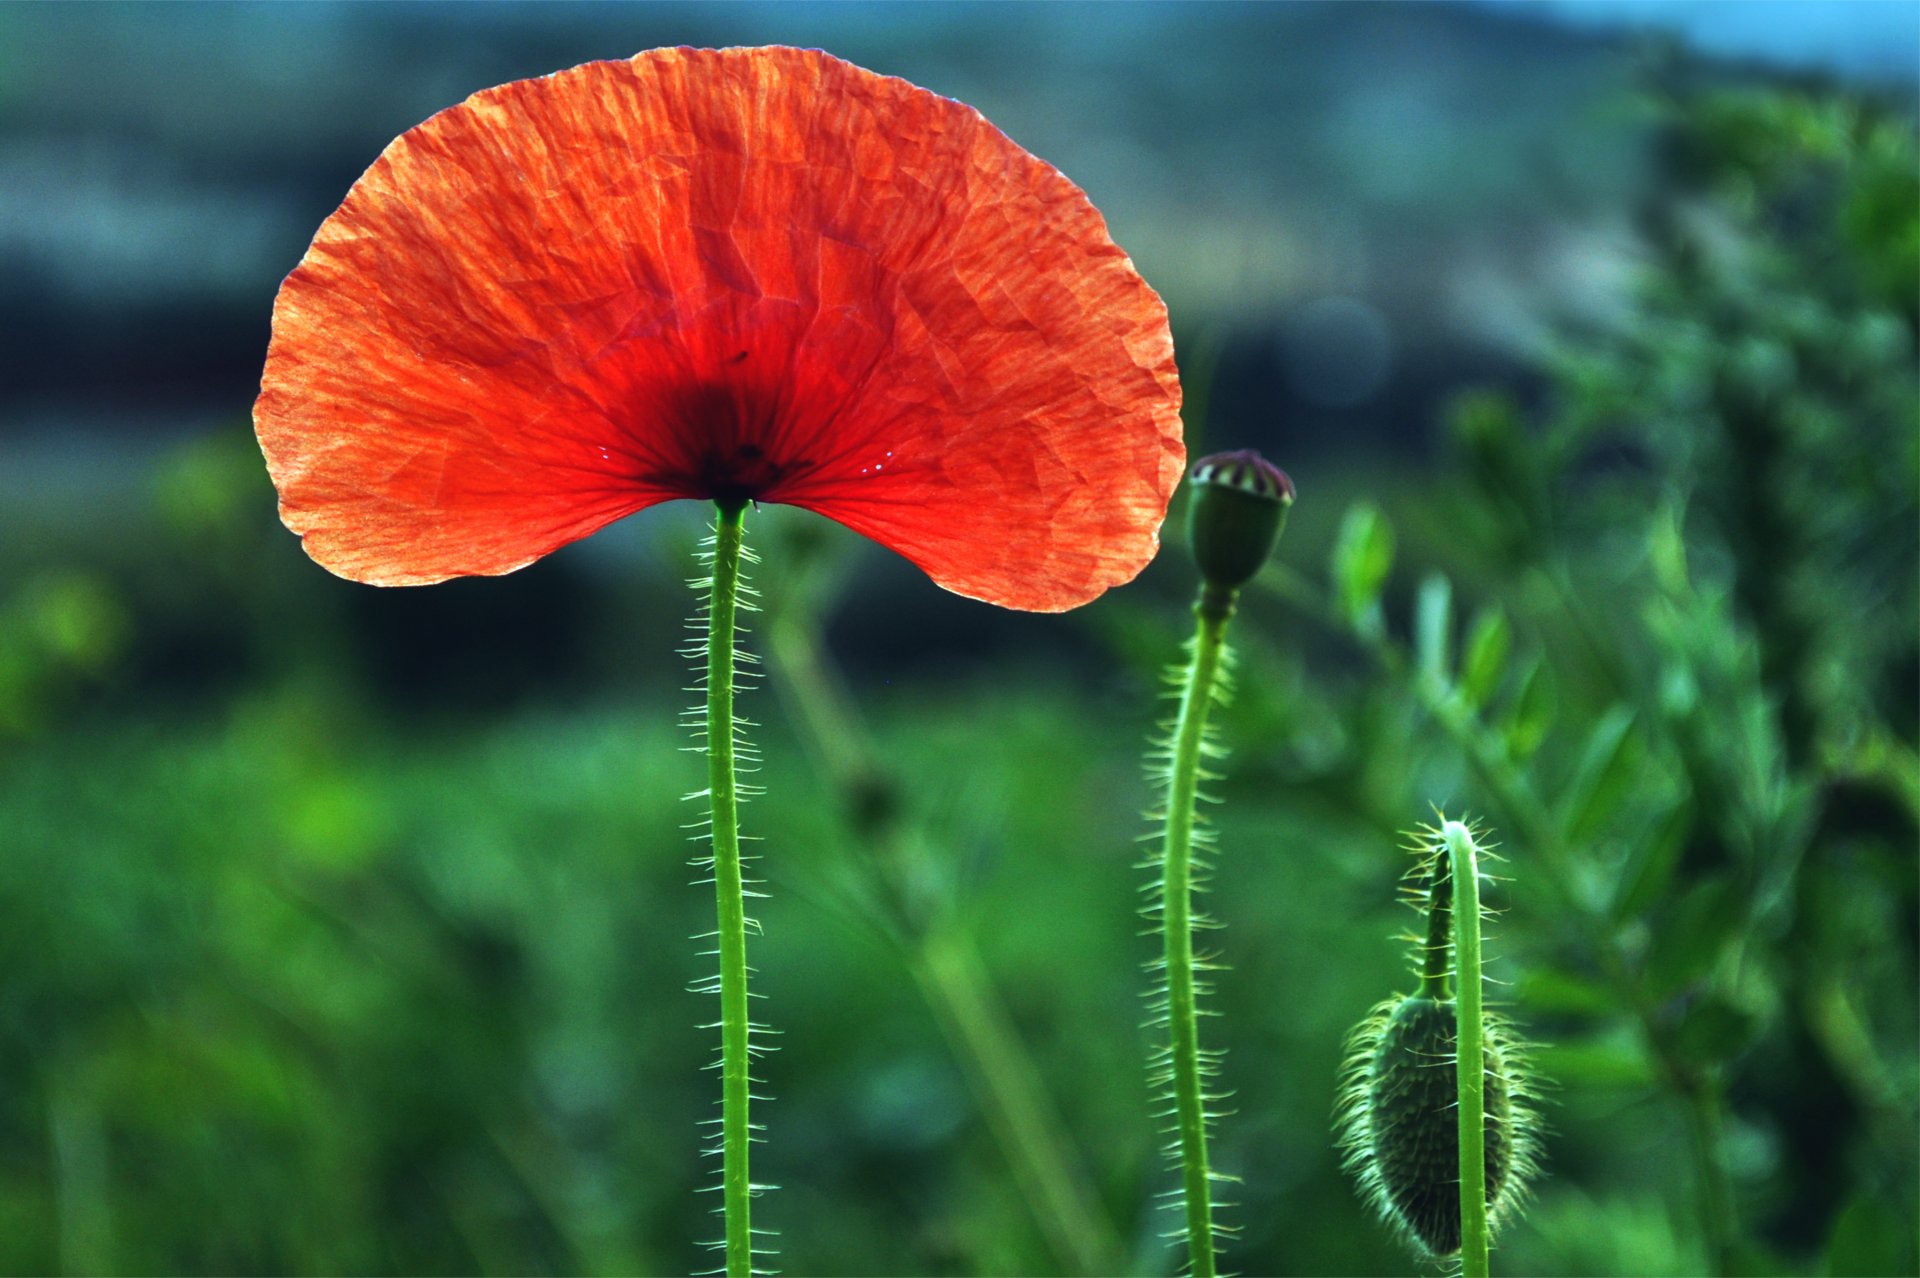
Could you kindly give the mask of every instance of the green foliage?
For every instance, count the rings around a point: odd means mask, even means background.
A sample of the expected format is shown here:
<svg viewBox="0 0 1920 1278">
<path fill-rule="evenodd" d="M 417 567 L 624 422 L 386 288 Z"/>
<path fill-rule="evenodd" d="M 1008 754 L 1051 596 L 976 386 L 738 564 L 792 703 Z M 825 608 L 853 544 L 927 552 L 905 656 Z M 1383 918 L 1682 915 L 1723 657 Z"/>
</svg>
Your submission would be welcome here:
<svg viewBox="0 0 1920 1278">
<path fill-rule="evenodd" d="M 1346 616 L 1356 623 L 1372 629 L 1380 625 L 1379 606 L 1381 594 L 1392 568 L 1394 553 L 1394 541 L 1391 526 L 1375 507 L 1362 503 L 1350 508 L 1341 526 L 1336 546 L 1333 572 L 1339 600 Z"/>
<path fill-rule="evenodd" d="M 1464 707 L 1470 711 L 1477 711 L 1488 703 L 1504 676 L 1512 642 L 1511 630 L 1503 612 L 1496 606 L 1482 610 L 1477 616 L 1467 637 L 1457 689 Z"/>
<path fill-rule="evenodd" d="M 83 571 L 51 571 L 33 578 L 11 598 L 0 602 L 0 742 L 44 730 L 63 701 L 106 676 L 129 643 L 129 623 L 124 607 L 110 585 Z"/>
<path fill-rule="evenodd" d="M 1322 611 L 1376 658 L 1386 694 L 1408 696 L 1441 734 L 1434 763 L 1401 762 L 1408 775 L 1457 778 L 1410 794 L 1484 803 L 1510 832 L 1520 910 L 1507 947 L 1520 995 L 1553 1010 L 1543 1062 L 1563 1082 L 1574 1140 L 1606 1094 L 1665 1095 L 1674 1146 L 1692 1150 L 1674 1253 L 1647 1270 L 1687 1272 L 1696 1244 L 1714 1271 L 1773 1271 L 1860 1266 L 1867 1251 L 1889 1272 L 1914 1271 L 1912 1231 L 1896 1241 L 1874 1224 L 1914 1196 L 1916 1096 L 1912 870 L 1920 810 L 1914 800 L 1917 430 L 1913 228 L 1920 206 L 1913 124 L 1858 105 L 1787 94 L 1673 89 L 1664 150 L 1684 198 L 1643 209 L 1652 266 L 1625 321 L 1566 343 L 1548 411 L 1535 422 L 1492 393 L 1464 397 L 1451 419 L 1460 488 L 1436 522 L 1450 530 L 1444 543 L 1401 549 L 1414 563 L 1430 552 L 1452 569 L 1424 575 L 1404 642 L 1389 628 L 1382 515 L 1356 504 L 1333 550 Z M 1569 1254 L 1519 1234 L 1510 1263 L 1523 1270 L 1566 1267 Z M 1474 596 L 1479 610 L 1454 662 L 1454 599 Z M 1848 1200 L 1846 1167 L 1877 1188 Z"/>
</svg>

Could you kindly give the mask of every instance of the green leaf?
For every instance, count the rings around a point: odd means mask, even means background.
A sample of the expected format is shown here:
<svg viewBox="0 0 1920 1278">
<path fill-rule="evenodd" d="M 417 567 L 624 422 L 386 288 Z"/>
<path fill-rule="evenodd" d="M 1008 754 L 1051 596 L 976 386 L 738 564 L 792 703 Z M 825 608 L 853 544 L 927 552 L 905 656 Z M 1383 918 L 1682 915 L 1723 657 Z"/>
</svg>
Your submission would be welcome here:
<svg viewBox="0 0 1920 1278">
<path fill-rule="evenodd" d="M 1668 889 L 1681 854 L 1693 829 L 1695 817 L 1692 802 L 1688 800 L 1679 803 L 1651 836 L 1634 847 L 1621 871 L 1612 910 L 1615 920 L 1624 921 L 1650 910 Z"/>
<path fill-rule="evenodd" d="M 1503 611 L 1490 605 L 1478 614 L 1470 629 L 1463 653 L 1459 683 L 1460 696 L 1469 709 L 1476 711 L 1488 702 L 1504 676 L 1511 649 L 1511 630 Z"/>
<path fill-rule="evenodd" d="M 1909 1218 L 1865 1191 L 1859 1191 L 1839 1212 L 1827 1242 L 1824 1272 L 1831 1278 L 1871 1278 L 1876 1275 L 1905 1274 L 1916 1272 L 1916 1238 Z"/>
<path fill-rule="evenodd" d="M 1607 986 L 1587 976 L 1551 967 L 1529 967 L 1519 972 L 1513 988 L 1514 1003 L 1527 1011 L 1595 1016 L 1603 1016 L 1616 1009 L 1619 999 Z"/>
<path fill-rule="evenodd" d="M 1634 711 L 1625 704 L 1617 704 L 1604 715 L 1591 731 L 1583 757 L 1566 791 L 1562 809 L 1564 826 L 1569 840 L 1577 844 L 1589 840 L 1602 829 L 1619 806 L 1632 779 L 1634 759 L 1633 736 Z"/>
<path fill-rule="evenodd" d="M 1700 1066 L 1715 1066 L 1734 1059 L 1752 1045 L 1761 1028 L 1760 1018 L 1754 1013 L 1718 995 L 1708 994 L 1689 1007 L 1674 1036 L 1673 1049 L 1680 1058 Z"/>
<path fill-rule="evenodd" d="M 1650 991 L 1657 999 L 1671 998 L 1699 980 L 1713 967 L 1727 944 L 1745 920 L 1745 897 L 1729 874 L 1715 875 L 1693 886 L 1652 928 L 1652 943 L 1644 966 Z"/>
<path fill-rule="evenodd" d="M 1541 1074 L 1561 1088 L 1594 1090 L 1641 1090 L 1651 1085 L 1658 1074 L 1654 1065 L 1636 1039 L 1622 1032 L 1580 1041 L 1539 1044 L 1531 1049 L 1530 1055 Z"/>
<path fill-rule="evenodd" d="M 1418 665 L 1422 678 L 1443 689 L 1452 679 L 1450 650 L 1452 623 L 1451 583 L 1444 575 L 1433 574 L 1425 578 L 1419 590 L 1416 609 L 1415 642 Z"/>
<path fill-rule="evenodd" d="M 1393 564 L 1395 545 L 1391 525 L 1374 504 L 1362 501 L 1351 506 L 1344 517 L 1333 551 L 1331 569 L 1342 611 L 1351 624 L 1364 632 L 1377 633 L 1380 627 L 1379 601 Z"/>
<path fill-rule="evenodd" d="M 14 602 L 28 631 L 44 654 L 56 665 L 90 672 L 106 666 L 123 650 L 130 636 L 130 622 L 120 601 L 103 582 L 88 574 L 77 572 L 56 572 L 30 580 Z"/>
<path fill-rule="evenodd" d="M 1551 727 L 1556 706 L 1551 671 L 1536 657 L 1529 664 L 1519 678 L 1503 729 L 1508 749 L 1514 758 L 1523 760 L 1531 756 L 1544 741 Z"/>
<path fill-rule="evenodd" d="M 1762 1242 L 1747 1239 L 1735 1241 L 1728 1253 L 1726 1278 L 1792 1278 L 1806 1271 Z"/>
<path fill-rule="evenodd" d="M 1676 504 L 1669 503 L 1656 513 L 1649 530 L 1649 558 L 1656 579 L 1665 593 L 1682 597 L 1692 589 L 1684 527 L 1684 510 Z"/>
</svg>

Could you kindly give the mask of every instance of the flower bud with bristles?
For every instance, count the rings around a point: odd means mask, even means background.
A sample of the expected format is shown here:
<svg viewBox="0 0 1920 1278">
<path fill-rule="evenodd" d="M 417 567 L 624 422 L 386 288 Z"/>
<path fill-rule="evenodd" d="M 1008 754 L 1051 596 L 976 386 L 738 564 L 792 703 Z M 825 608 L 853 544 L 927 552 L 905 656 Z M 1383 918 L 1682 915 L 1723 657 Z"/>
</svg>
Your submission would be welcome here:
<svg viewBox="0 0 1920 1278">
<path fill-rule="evenodd" d="M 1456 1117 L 1455 1004 L 1412 995 L 1383 1002 L 1351 1035 L 1337 1123 L 1346 1168 L 1357 1178 L 1363 1195 L 1386 1222 L 1431 1257 L 1448 1257 L 1460 1249 L 1459 1138 Z M 1495 1226 L 1518 1205 L 1534 1172 L 1537 1136 L 1522 1052 L 1502 1019 L 1489 1013 L 1484 1019 L 1485 1081 L 1485 1153 L 1488 1215 Z"/>
<path fill-rule="evenodd" d="M 1364 1198 L 1388 1225 L 1428 1258 L 1448 1258 L 1462 1251 L 1461 1120 L 1458 1062 L 1459 1005 L 1454 996 L 1454 947 L 1448 940 L 1455 901 L 1446 848 L 1437 831 L 1423 831 L 1414 849 L 1420 859 L 1408 877 L 1410 903 L 1427 913 L 1428 927 L 1415 941 L 1414 970 L 1422 976 L 1418 991 L 1379 1003 L 1350 1036 L 1335 1119 L 1337 1142 Z M 1524 1044 L 1500 1015 L 1483 1009 L 1478 1027 L 1483 1071 L 1483 1144 L 1487 1226 L 1497 1228 L 1523 1204 L 1537 1169 L 1539 1142 L 1535 1081 Z"/>
</svg>

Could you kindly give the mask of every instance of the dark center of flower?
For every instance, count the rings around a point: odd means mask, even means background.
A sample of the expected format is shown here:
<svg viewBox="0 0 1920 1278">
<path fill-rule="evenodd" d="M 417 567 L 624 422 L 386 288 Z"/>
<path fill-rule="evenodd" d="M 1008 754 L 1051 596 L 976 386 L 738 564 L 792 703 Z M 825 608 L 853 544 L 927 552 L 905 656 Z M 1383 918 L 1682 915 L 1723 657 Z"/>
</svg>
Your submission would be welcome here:
<svg viewBox="0 0 1920 1278">
<path fill-rule="evenodd" d="M 646 478 L 685 497 L 732 506 L 767 499 L 781 483 L 811 468 L 810 461 L 782 454 L 776 420 L 778 398 L 769 386 L 741 371 L 732 376 L 690 384 L 673 393 L 666 406 L 677 446 L 664 456 L 660 468 Z M 739 357 L 729 363 L 744 363 Z"/>
<path fill-rule="evenodd" d="M 721 446 L 711 449 L 702 456 L 693 484 L 702 491 L 700 495 L 722 504 L 733 504 L 757 500 L 794 468 L 769 459 L 759 444 L 741 443 L 730 447 Z"/>
</svg>

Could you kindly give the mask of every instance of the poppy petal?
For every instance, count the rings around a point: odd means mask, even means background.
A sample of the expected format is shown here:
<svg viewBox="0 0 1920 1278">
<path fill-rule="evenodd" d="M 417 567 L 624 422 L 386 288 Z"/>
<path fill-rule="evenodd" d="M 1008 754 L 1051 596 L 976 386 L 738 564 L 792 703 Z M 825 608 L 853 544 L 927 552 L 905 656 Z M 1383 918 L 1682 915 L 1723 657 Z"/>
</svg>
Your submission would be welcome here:
<svg viewBox="0 0 1920 1278">
<path fill-rule="evenodd" d="M 1133 269 L 1082 192 L 963 105 L 811 50 L 658 50 L 486 90 L 397 138 L 354 186 L 281 290 L 255 422 L 286 521 L 322 565 L 356 580 L 400 585 L 511 571 L 628 513 L 674 498 L 782 501 L 813 509 L 904 554 L 944 587 L 1009 607 L 1058 611 L 1132 578 L 1152 557 L 1168 501 L 1183 469 L 1177 377 L 1164 306 Z"/>
</svg>

